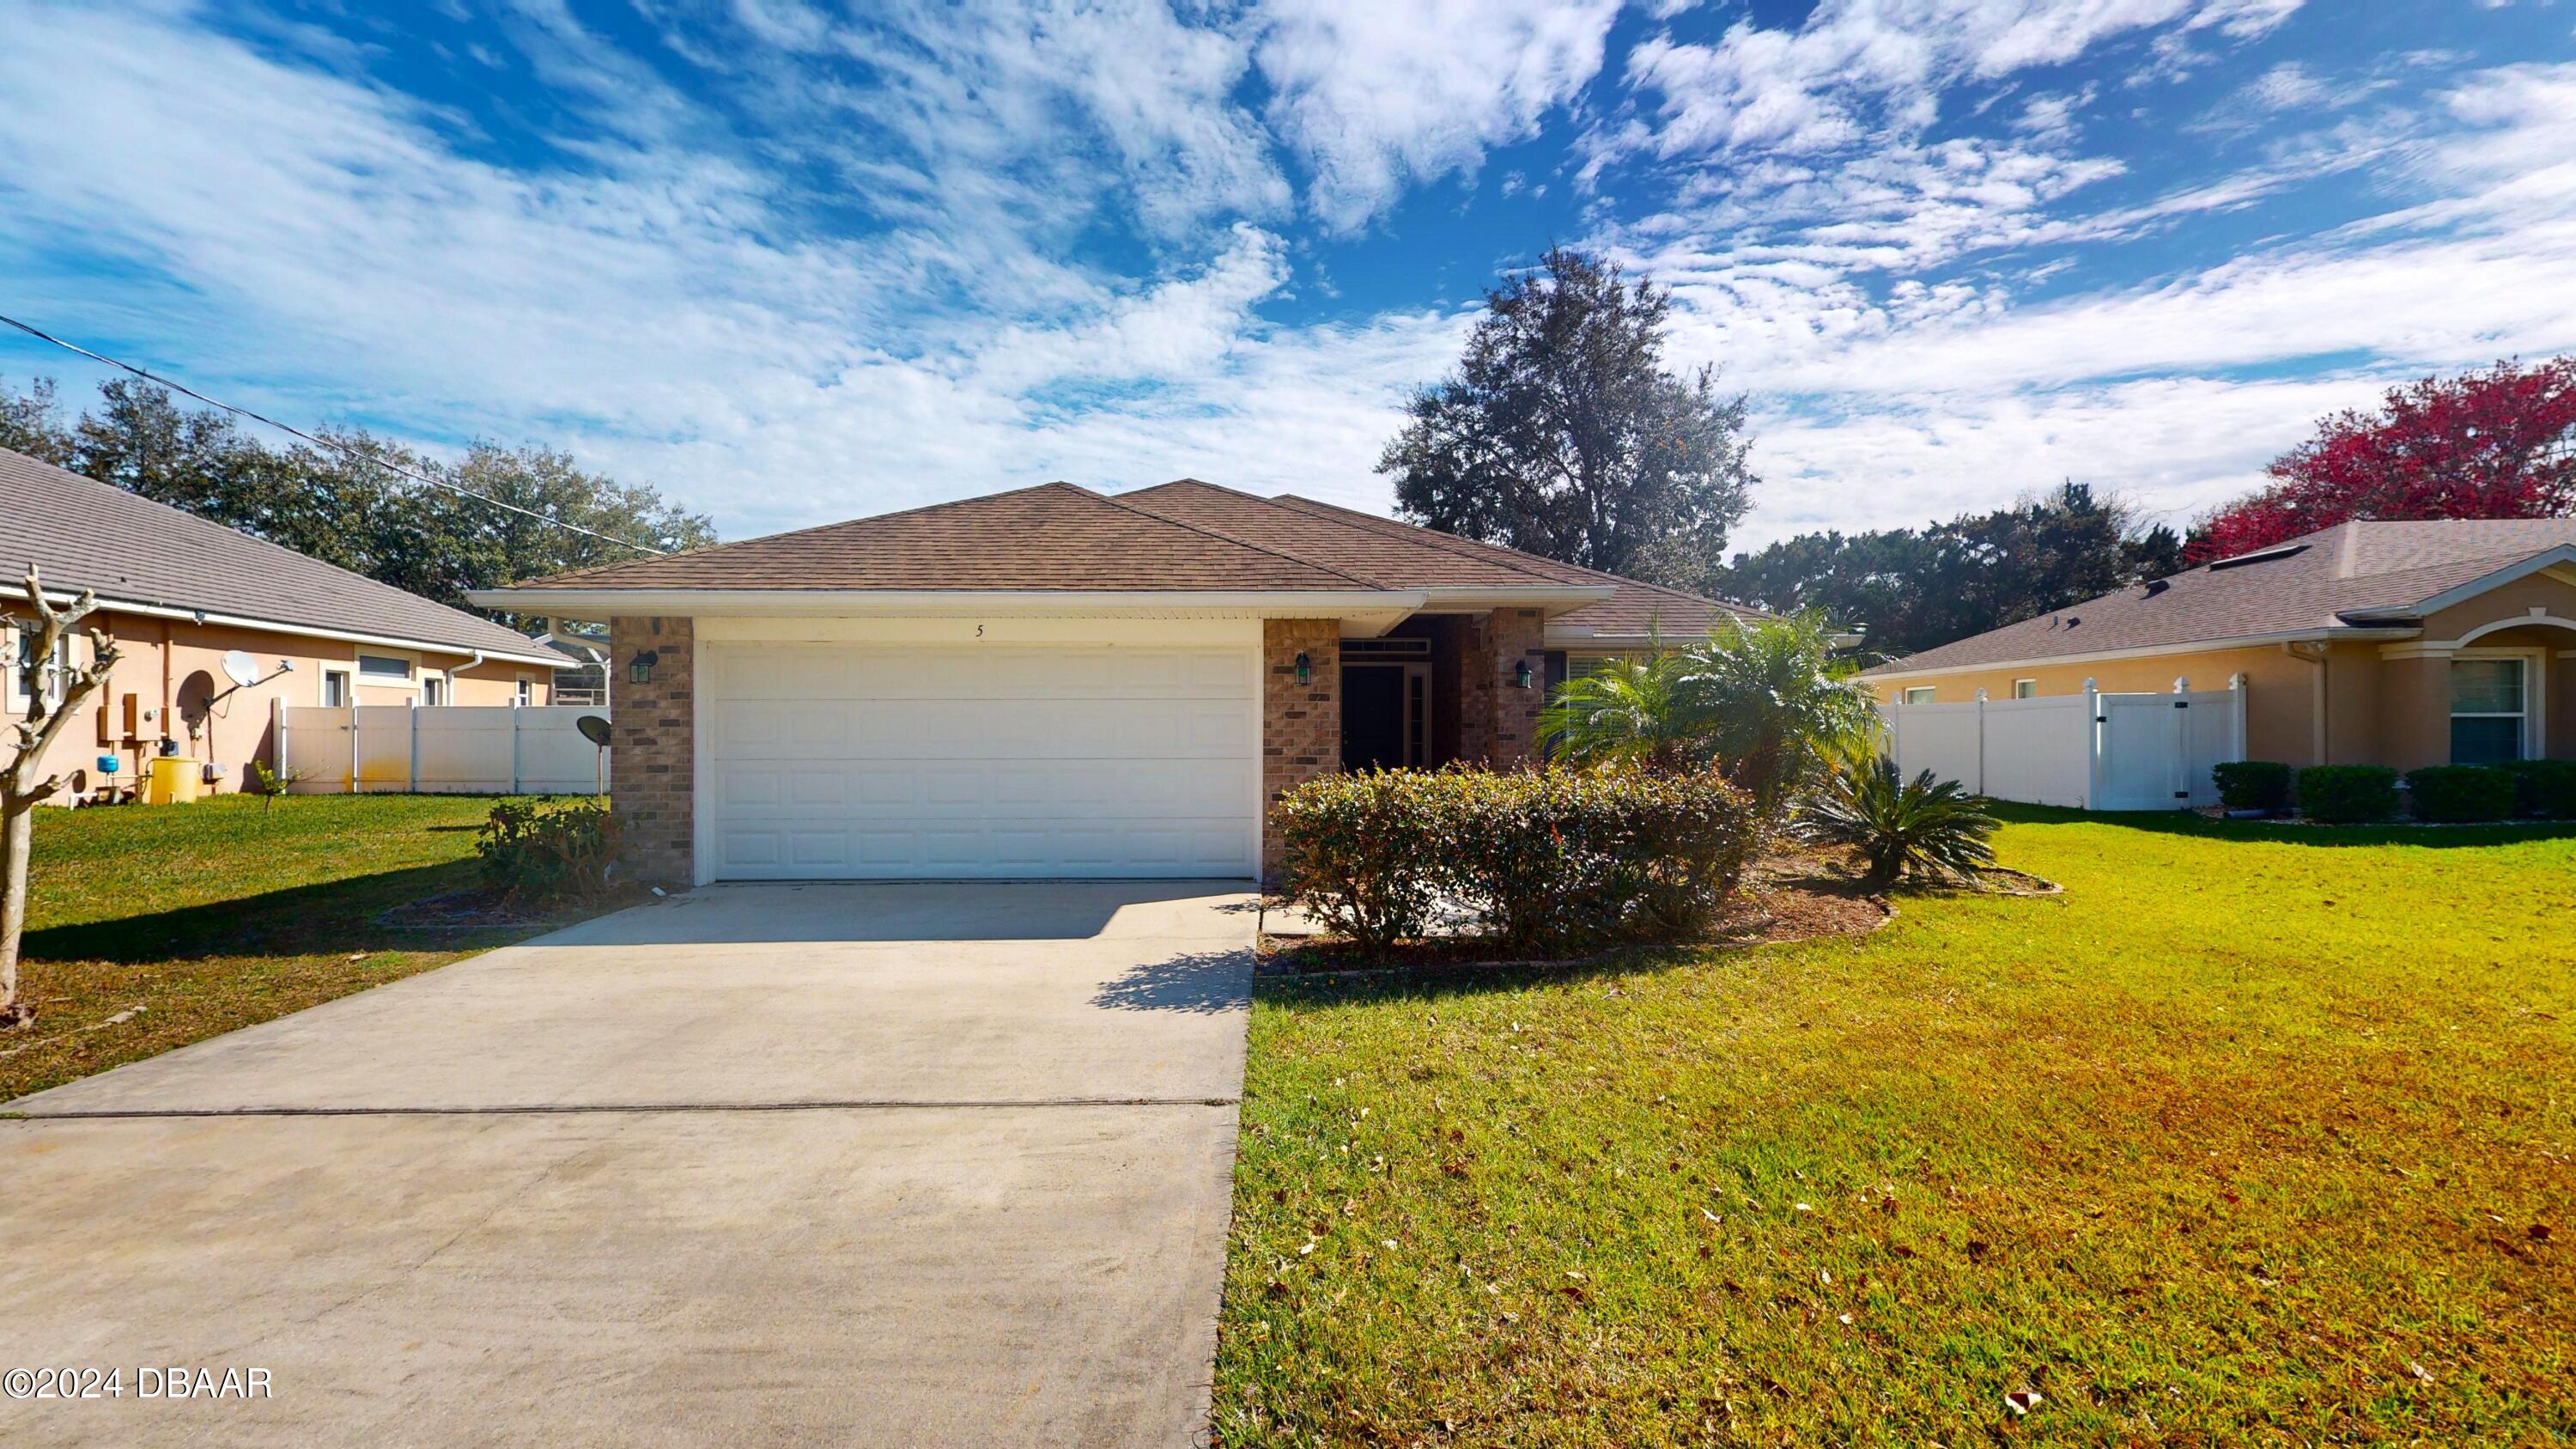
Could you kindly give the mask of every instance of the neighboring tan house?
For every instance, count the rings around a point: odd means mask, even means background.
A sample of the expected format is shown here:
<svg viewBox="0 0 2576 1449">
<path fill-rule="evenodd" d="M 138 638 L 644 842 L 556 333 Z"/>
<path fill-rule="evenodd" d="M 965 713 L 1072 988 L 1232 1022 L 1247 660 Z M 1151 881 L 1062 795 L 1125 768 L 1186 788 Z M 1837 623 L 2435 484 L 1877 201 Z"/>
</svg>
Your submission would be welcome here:
<svg viewBox="0 0 2576 1449">
<path fill-rule="evenodd" d="M 614 804 L 638 869 L 676 881 L 858 877 L 1243 877 L 1278 863 L 1263 832 L 1268 803 L 1284 789 L 1335 769 L 1528 759 L 1547 686 L 1594 657 L 1703 633 L 1730 609 L 1710 601 L 1292 496 L 1267 499 L 1187 479 L 1114 497 L 1059 483 L 566 575 L 473 596 L 476 603 L 536 615 L 608 619 L 618 781 Z"/>
<path fill-rule="evenodd" d="M 34 660 L 33 621 L 18 588 L 31 561 L 49 597 L 66 604 L 89 588 L 102 606 L 87 622 L 113 635 L 123 654 L 106 685 L 59 738 L 47 766 L 73 785 L 65 803 L 106 783 L 99 756 L 119 756 L 118 782 L 132 785 L 147 758 L 171 751 L 200 762 L 217 790 L 241 789 L 251 762 L 272 763 L 272 705 L 545 704 L 562 656 L 484 618 L 436 603 L 15 452 L 0 449 L 0 659 L 11 663 L 0 699 L 0 723 L 25 715 L 33 689 L 61 690 L 57 671 L 89 662 L 86 636 L 67 640 L 55 661 Z M 238 689 L 225 670 L 226 655 L 247 654 L 258 682 Z"/>
<path fill-rule="evenodd" d="M 2247 758 L 2299 765 L 2368 763 L 2408 770 L 2438 763 L 2576 757 L 2576 519 L 2353 522 L 1900 659 L 1865 673 L 1887 704 L 2078 694 L 2090 684 L 2106 692 L 2162 692 L 2186 679 L 2194 690 L 2223 690 L 2240 676 L 2246 689 Z"/>
</svg>

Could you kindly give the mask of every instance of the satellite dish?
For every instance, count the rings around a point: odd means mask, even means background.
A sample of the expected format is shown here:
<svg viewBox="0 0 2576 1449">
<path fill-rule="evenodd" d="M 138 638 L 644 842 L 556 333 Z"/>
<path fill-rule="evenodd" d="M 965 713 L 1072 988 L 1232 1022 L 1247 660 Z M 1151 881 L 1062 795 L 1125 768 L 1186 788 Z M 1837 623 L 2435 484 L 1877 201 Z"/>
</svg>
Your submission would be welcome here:
<svg viewBox="0 0 2576 1449">
<path fill-rule="evenodd" d="M 258 681 L 260 674 L 257 662 L 248 652 L 233 649 L 222 656 L 221 667 L 225 675 L 236 687 L 247 687 Z"/>
<path fill-rule="evenodd" d="M 576 728 L 585 739 L 597 746 L 606 747 L 610 744 L 611 734 L 609 720 L 595 715 L 583 715 L 576 719 Z"/>
</svg>

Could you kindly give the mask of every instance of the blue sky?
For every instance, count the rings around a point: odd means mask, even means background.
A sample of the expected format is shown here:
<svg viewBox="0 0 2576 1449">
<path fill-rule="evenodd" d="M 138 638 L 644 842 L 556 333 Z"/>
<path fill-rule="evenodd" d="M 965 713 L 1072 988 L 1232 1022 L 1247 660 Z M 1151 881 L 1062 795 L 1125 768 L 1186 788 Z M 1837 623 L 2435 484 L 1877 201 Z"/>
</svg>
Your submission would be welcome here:
<svg viewBox="0 0 2576 1449">
<path fill-rule="evenodd" d="M 298 421 L 361 423 L 439 450 L 479 437 L 547 442 L 711 512 L 731 537 L 1060 478 L 1116 491 L 1183 474 L 1386 509 L 1391 490 L 1371 469 L 1407 391 L 1448 368 L 1485 284 L 1555 241 L 1600 248 L 1675 289 L 1674 363 L 1714 362 L 1753 399 L 1761 484 L 1739 545 L 1813 528 L 1916 524 L 2078 477 L 2177 521 L 2247 486 L 2320 415 L 2417 373 L 2576 348 L 2576 2 L 2443 0 L 1878 0 L 1808 4 L 1297 0 L 1290 3 L 846 4 L 825 0 L 406 0 L 406 4 L 0 0 L 0 309 Z M 54 374 L 80 395 L 95 375 L 26 341 L 0 341 L 0 375 Z"/>
</svg>

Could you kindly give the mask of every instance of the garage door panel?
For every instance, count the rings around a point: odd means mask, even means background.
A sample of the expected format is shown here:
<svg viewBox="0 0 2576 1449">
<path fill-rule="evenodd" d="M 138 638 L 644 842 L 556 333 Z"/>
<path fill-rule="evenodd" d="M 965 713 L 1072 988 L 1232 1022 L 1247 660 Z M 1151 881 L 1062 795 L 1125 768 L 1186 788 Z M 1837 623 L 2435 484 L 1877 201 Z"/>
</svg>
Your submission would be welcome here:
<svg viewBox="0 0 2576 1449">
<path fill-rule="evenodd" d="M 1255 872 L 1257 665 L 1251 649 L 1152 649 L 1067 646 L 933 649 L 824 645 L 764 646 L 710 645 L 711 839 L 718 878 L 1115 875 L 1242 876 Z"/>
</svg>

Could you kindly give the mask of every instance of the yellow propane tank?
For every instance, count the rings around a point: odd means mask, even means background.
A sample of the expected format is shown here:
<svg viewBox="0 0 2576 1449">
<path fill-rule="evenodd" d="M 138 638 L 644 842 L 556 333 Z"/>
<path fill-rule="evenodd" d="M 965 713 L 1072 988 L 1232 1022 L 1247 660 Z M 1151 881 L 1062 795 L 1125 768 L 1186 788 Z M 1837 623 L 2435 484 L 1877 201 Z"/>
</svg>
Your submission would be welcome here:
<svg viewBox="0 0 2576 1449">
<path fill-rule="evenodd" d="M 149 760 L 143 799 L 145 803 L 151 805 L 195 803 L 200 795 L 200 768 L 197 761 L 182 757 L 158 757 Z"/>
</svg>

